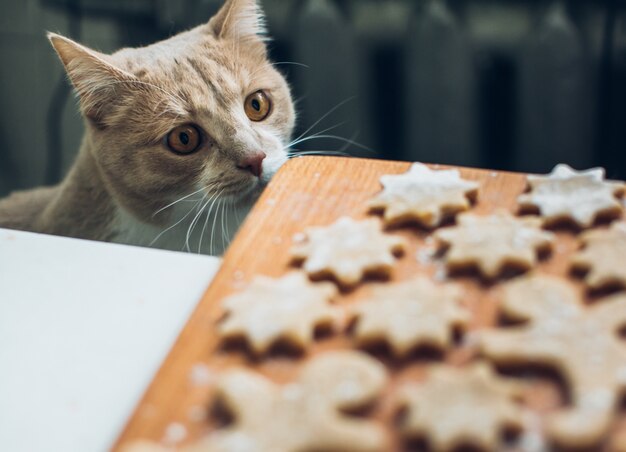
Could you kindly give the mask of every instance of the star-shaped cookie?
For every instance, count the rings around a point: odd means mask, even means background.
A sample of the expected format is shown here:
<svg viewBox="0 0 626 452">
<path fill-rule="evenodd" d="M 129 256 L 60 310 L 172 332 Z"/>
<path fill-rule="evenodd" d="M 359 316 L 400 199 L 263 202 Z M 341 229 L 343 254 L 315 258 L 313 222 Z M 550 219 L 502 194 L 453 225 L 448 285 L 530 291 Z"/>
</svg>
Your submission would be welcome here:
<svg viewBox="0 0 626 452">
<path fill-rule="evenodd" d="M 469 319 L 469 313 L 461 306 L 462 292 L 457 285 L 436 285 L 425 277 L 419 277 L 413 280 L 399 283 L 379 285 L 373 289 L 369 297 L 353 305 L 351 315 L 356 318 L 354 337 L 359 345 L 366 345 L 373 342 L 384 341 L 388 343 L 393 353 L 398 357 L 404 356 L 416 347 L 426 345 L 443 350 L 451 345 L 455 329 L 465 326 Z"/>
<path fill-rule="evenodd" d="M 487 216 L 480 216 L 469 213 L 460 215 L 457 220 L 458 225 L 436 231 L 435 237 L 449 248 L 444 258 L 449 271 L 467 267 L 477 267 L 486 278 L 496 278 L 506 266 L 513 266 L 523 270 L 527 270 L 537 263 L 537 253 L 550 249 L 554 239 L 554 235 L 539 228 L 542 221 L 534 217 L 517 218 L 503 211 Z"/>
<path fill-rule="evenodd" d="M 584 245 L 583 249 L 573 256 L 571 263 L 574 270 L 587 272 L 585 276 L 585 282 L 593 290 L 609 286 L 618 286 L 626 287 L 626 223 L 615 222 L 609 230 L 599 229 L 586 232 L 581 236 L 581 240 Z"/>
<path fill-rule="evenodd" d="M 603 168 L 596 168 L 583 171 L 576 171 L 564 164 L 558 164 L 548 176 L 528 176 L 528 183 L 531 191 L 519 196 L 518 201 L 522 209 L 536 208 L 544 220 L 544 224 L 548 226 L 563 220 L 573 221 L 578 227 L 585 228 L 592 226 L 598 217 L 615 217 L 621 215 L 622 207 L 617 197 L 623 195 L 625 188 L 624 183 L 620 182 L 605 181 Z"/>
<path fill-rule="evenodd" d="M 324 282 L 317 284 L 311 283 L 307 275 L 301 272 L 292 272 L 278 279 L 274 279 L 257 275 L 246 289 L 223 300 L 223 307 L 227 315 L 218 325 L 218 333 L 222 339 L 245 337 L 253 353 L 260 354 L 264 353 L 279 340 L 285 340 L 301 349 L 306 349 L 313 339 L 315 328 L 321 326 L 332 326 L 337 319 L 337 311 L 329 302 L 337 295 L 338 290 L 332 283 Z"/>
<path fill-rule="evenodd" d="M 305 240 L 301 243 L 296 243 L 291 250 L 291 256 L 295 262 L 303 262 L 303 269 L 314 279 L 320 279 L 331 276 L 343 287 L 350 288 L 356 285 L 367 275 L 372 275 L 388 277 L 396 259 L 394 255 L 402 252 L 407 244 L 401 237 L 386 234 L 382 232 L 379 220 L 375 219 L 357 221 L 347 217 L 342 217 L 333 224 L 325 227 L 310 227 L 305 232 Z"/>
<path fill-rule="evenodd" d="M 626 388 L 626 344 L 620 339 L 619 330 L 626 325 L 626 295 L 614 296 L 598 301 L 590 307 L 585 308 L 571 285 L 563 279 L 542 275 L 532 275 L 519 278 L 506 286 L 501 308 L 506 316 L 523 324 L 519 326 L 489 330 L 480 333 L 479 340 L 482 352 L 489 359 L 498 364 L 532 365 L 552 368 L 561 375 L 571 394 L 571 404 L 549 416 L 546 429 L 549 438 L 559 446 L 566 449 L 594 447 L 606 435 L 621 395 Z"/>
<path fill-rule="evenodd" d="M 400 426 L 401 434 L 408 439 L 427 439 L 431 450 L 442 451 L 450 451 L 462 446 L 472 446 L 481 450 L 499 450 L 500 438 L 503 432 L 510 429 L 522 430 L 522 412 L 517 400 L 521 395 L 520 387 L 513 383 L 497 376 L 487 364 L 478 362 L 463 368 L 457 368 L 445 365 L 434 366 L 428 370 L 426 380 L 421 383 L 408 383 L 399 389 L 397 394 L 398 406 L 406 409 L 406 415 Z"/>
<path fill-rule="evenodd" d="M 295 382 L 279 385 L 254 372 L 239 369 L 229 371 L 219 379 L 216 389 L 217 397 L 234 417 L 234 422 L 226 428 L 214 432 L 187 451 L 229 452 L 234 451 L 274 452 L 278 451 L 291 452 L 322 450 L 377 452 L 388 449 L 385 432 L 378 423 L 359 417 L 346 415 L 344 411 L 357 409 L 371 403 L 382 391 L 387 379 L 386 370 L 382 364 L 362 353 L 351 351 L 337 351 L 320 354 L 305 364 Z"/>
<path fill-rule="evenodd" d="M 470 200 L 476 199 L 479 183 L 462 179 L 458 170 L 443 170 L 435 171 L 420 163 L 413 163 L 408 172 L 398 175 L 384 175 L 379 179 L 384 189 L 368 203 L 371 211 L 384 211 L 383 218 L 385 225 L 389 227 L 401 225 L 408 223 L 415 223 L 428 228 L 433 228 L 439 225 L 443 221 L 454 216 L 459 212 L 468 210 L 470 206 Z"/>
</svg>

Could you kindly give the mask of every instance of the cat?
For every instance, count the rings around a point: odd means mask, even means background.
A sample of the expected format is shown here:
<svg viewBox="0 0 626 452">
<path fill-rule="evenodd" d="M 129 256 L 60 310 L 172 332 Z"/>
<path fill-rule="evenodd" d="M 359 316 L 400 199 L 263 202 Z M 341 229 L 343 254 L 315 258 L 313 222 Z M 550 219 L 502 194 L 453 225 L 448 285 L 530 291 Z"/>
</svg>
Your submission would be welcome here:
<svg viewBox="0 0 626 452">
<path fill-rule="evenodd" d="M 77 93 L 86 129 L 77 158 L 64 180 L 56 186 L 14 193 L 0 202 L 0 227 L 89 239 L 178 250 L 184 249 L 213 254 L 222 253 L 230 234 L 269 179 L 287 159 L 287 148 L 295 124 L 295 113 L 289 85 L 268 59 L 263 13 L 255 0 L 226 0 L 223 6 L 207 23 L 146 47 L 122 49 L 111 55 L 99 53 L 58 34 L 49 33 L 48 37 Z"/>
</svg>

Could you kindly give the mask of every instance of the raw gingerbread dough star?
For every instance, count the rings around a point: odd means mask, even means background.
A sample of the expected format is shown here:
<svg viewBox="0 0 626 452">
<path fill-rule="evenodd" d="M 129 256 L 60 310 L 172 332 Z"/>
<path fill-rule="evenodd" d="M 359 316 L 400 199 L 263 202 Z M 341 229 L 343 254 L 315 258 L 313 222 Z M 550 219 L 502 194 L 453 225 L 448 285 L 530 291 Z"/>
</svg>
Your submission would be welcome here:
<svg viewBox="0 0 626 452">
<path fill-rule="evenodd" d="M 398 406 L 406 409 L 407 414 L 400 427 L 401 434 L 408 439 L 427 439 L 431 450 L 440 451 L 450 451 L 462 446 L 471 446 L 484 450 L 499 450 L 500 438 L 503 432 L 510 429 L 521 430 L 523 422 L 521 410 L 517 400 L 521 395 L 520 387 L 513 383 L 498 377 L 486 363 L 475 363 L 467 367 L 457 368 L 446 365 L 435 366 L 429 369 L 425 381 L 420 383 L 408 383 L 399 389 L 397 394 Z"/>
<path fill-rule="evenodd" d="M 337 311 L 329 302 L 337 295 L 338 290 L 332 283 L 324 282 L 317 284 L 311 283 L 307 275 L 301 272 L 292 272 L 278 279 L 274 279 L 263 276 L 256 276 L 247 289 L 225 299 L 222 304 L 228 316 L 218 325 L 218 333 L 224 339 L 239 337 L 246 338 L 252 351 L 257 354 L 262 354 L 280 339 L 285 340 L 301 349 L 306 349 L 313 339 L 315 328 L 319 326 L 332 326 L 337 319 Z"/>
<path fill-rule="evenodd" d="M 406 243 L 402 238 L 386 234 L 381 231 L 380 222 L 376 219 L 357 221 L 347 217 L 342 217 L 332 225 L 324 227 L 312 227 L 305 230 L 306 238 L 304 242 L 295 244 L 290 251 L 295 262 L 303 262 L 303 268 L 314 280 L 330 276 L 334 277 L 341 286 L 348 288 L 355 286 L 367 275 L 373 275 L 387 277 L 390 273 L 395 260 L 394 254 L 398 254 L 404 250 Z"/>
<path fill-rule="evenodd" d="M 501 309 L 506 316 L 525 323 L 520 326 L 490 330 L 480 333 L 480 345 L 484 355 L 497 364 L 536 365 L 549 367 L 560 373 L 568 387 L 572 405 L 549 415 L 547 425 L 547 434 L 559 447 L 568 448 L 594 447 L 606 435 L 621 395 L 626 388 L 626 344 L 620 339 L 619 330 L 626 325 L 626 295 L 604 298 L 588 308 L 584 308 L 572 286 L 564 280 L 543 275 L 521 277 L 506 286 Z"/>
<path fill-rule="evenodd" d="M 570 220 L 580 227 L 585 228 L 592 226 L 598 217 L 612 217 L 619 216 L 622 211 L 622 207 L 617 197 L 623 195 L 625 187 L 623 182 L 604 181 L 604 170 L 600 168 L 595 168 L 583 171 L 576 171 L 564 164 L 558 164 L 548 176 L 528 176 L 528 183 L 531 189 L 529 193 L 524 194 L 518 197 L 518 201 L 522 209 L 538 208 L 545 224 L 550 225 L 563 220 Z"/>
<path fill-rule="evenodd" d="M 356 319 L 354 335 L 360 346 L 383 340 L 387 342 L 396 356 L 402 357 L 419 345 L 427 345 L 443 350 L 451 345 L 455 329 L 465 326 L 469 319 L 469 312 L 461 306 L 462 292 L 457 285 L 436 285 L 425 277 L 419 277 L 413 280 L 399 283 L 380 285 L 374 288 L 369 297 L 353 305 L 351 312 Z"/>
<path fill-rule="evenodd" d="M 345 411 L 362 407 L 373 401 L 381 392 L 387 380 L 386 370 L 381 363 L 362 353 L 351 351 L 337 351 L 320 354 L 304 365 L 296 381 L 283 385 L 277 385 L 259 374 L 245 370 L 230 370 L 219 379 L 216 390 L 217 396 L 234 417 L 232 425 L 214 432 L 193 447 L 187 448 L 186 452 L 227 452 L 236 451 L 273 452 L 277 451 L 290 452 L 325 450 L 369 452 L 388 450 L 387 439 L 384 431 L 378 423 L 359 417 L 346 415 Z"/>
<path fill-rule="evenodd" d="M 619 285 L 626 288 L 626 223 L 615 222 L 609 230 L 599 229 L 586 232 L 581 237 L 584 248 L 574 255 L 571 262 L 573 269 L 586 271 L 585 282 L 592 289 L 600 289 L 608 286 Z"/>
<path fill-rule="evenodd" d="M 537 261 L 537 253 L 551 248 L 555 235 L 539 228 L 541 221 L 537 218 L 531 217 L 517 218 L 503 211 L 487 216 L 480 216 L 469 213 L 460 215 L 457 220 L 458 226 L 438 230 L 434 237 L 450 247 L 445 256 L 446 264 L 449 270 L 453 270 L 466 267 L 477 267 L 486 278 L 496 278 L 506 266 L 513 266 L 525 270 L 531 268 Z"/>
<path fill-rule="evenodd" d="M 458 170 L 445 170 L 433 171 L 425 165 L 420 163 L 414 163 L 406 173 L 398 175 L 385 175 L 381 177 L 380 181 L 384 188 L 378 195 L 369 202 L 370 210 L 375 211 L 384 211 L 383 219 L 386 226 L 395 226 L 413 222 L 428 228 L 433 228 L 439 225 L 443 221 L 454 216 L 459 212 L 470 209 L 470 200 L 476 199 L 479 183 L 462 179 Z"/>
</svg>

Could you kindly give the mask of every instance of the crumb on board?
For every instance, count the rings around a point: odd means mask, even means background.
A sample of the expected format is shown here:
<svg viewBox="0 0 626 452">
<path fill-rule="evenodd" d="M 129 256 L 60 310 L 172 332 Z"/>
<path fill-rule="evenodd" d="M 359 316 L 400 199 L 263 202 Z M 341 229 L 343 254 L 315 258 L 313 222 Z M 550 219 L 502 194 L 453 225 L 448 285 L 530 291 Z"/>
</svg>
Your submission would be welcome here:
<svg viewBox="0 0 626 452">
<path fill-rule="evenodd" d="M 186 427 L 182 424 L 178 422 L 171 422 L 166 428 L 162 442 L 165 444 L 171 445 L 179 443 L 184 440 L 187 436 L 187 431 Z"/>
<path fill-rule="evenodd" d="M 214 378 L 214 375 L 210 368 L 206 364 L 202 363 L 195 363 L 192 367 L 189 373 L 189 379 L 191 383 L 195 386 L 205 386 L 210 385 Z"/>
</svg>

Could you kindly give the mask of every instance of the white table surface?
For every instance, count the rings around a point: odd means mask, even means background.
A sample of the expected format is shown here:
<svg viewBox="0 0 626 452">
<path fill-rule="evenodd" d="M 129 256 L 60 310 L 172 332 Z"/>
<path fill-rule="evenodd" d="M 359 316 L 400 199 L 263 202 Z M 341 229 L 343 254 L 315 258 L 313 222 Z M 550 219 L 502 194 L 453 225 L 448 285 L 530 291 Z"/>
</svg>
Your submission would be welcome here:
<svg viewBox="0 0 626 452">
<path fill-rule="evenodd" d="M 86 452 L 107 450 L 118 435 L 218 268 L 219 260 L 212 257 L 93 242 L 0 229 L 0 449 L 15 452 Z"/>
</svg>

